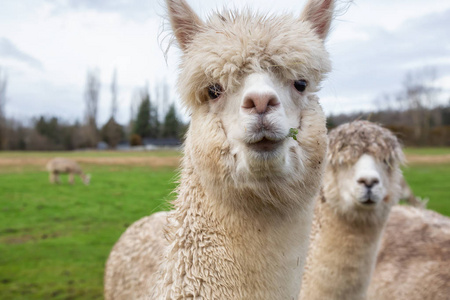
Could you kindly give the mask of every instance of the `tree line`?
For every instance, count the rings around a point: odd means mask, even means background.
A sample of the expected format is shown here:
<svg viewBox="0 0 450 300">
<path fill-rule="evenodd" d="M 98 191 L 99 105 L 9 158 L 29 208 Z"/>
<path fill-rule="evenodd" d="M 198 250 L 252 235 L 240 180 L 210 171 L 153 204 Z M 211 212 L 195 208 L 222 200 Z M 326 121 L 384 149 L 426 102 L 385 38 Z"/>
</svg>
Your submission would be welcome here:
<svg viewBox="0 0 450 300">
<path fill-rule="evenodd" d="M 108 121 L 102 126 L 98 126 L 97 117 L 101 83 L 98 70 L 91 70 L 87 72 L 84 96 L 85 107 L 84 120 L 71 123 L 56 116 L 39 116 L 34 118 L 27 124 L 6 116 L 4 112 L 4 106 L 6 102 L 6 96 L 7 78 L 6 73 L 0 66 L 0 150 L 70 150 L 86 148 L 96 148 L 102 144 L 113 149 L 120 145 L 125 146 L 130 145 L 134 146 L 157 141 L 161 144 L 168 143 L 172 145 L 179 144 L 187 127 L 182 121 L 173 101 L 162 113 L 157 101 L 152 101 L 148 87 L 141 88 L 133 105 L 137 103 L 137 109 L 131 108 L 131 121 L 127 124 L 121 125 L 116 121 L 118 88 L 116 71 L 114 71 L 110 88 L 112 97 L 111 102 L 111 112 Z M 163 92 L 156 95 L 165 97 L 162 101 L 171 103 L 168 98 L 167 85 L 162 84 Z"/>
<path fill-rule="evenodd" d="M 118 88 L 117 83 L 117 74 L 114 70 L 110 88 L 112 97 L 110 119 L 102 126 L 98 127 L 97 116 L 101 82 L 98 70 L 87 71 L 84 97 L 85 107 L 85 120 L 71 123 L 57 117 L 38 116 L 27 124 L 7 117 L 4 111 L 8 79 L 5 71 L 0 66 L 0 149 L 9 150 L 69 150 L 85 148 L 96 148 L 101 141 L 110 148 L 115 148 L 119 145 L 129 145 L 133 146 L 147 144 L 178 144 L 187 129 L 187 125 L 181 121 L 175 105 L 169 101 L 167 84 L 163 84 L 157 89 L 156 96 L 152 99 L 148 86 L 139 89 L 130 108 L 131 118 L 128 124 L 121 125 L 116 121 Z M 428 67 L 406 73 L 401 90 L 383 94 L 373 101 L 379 109 L 367 112 L 331 115 L 326 119 L 329 128 L 358 119 L 365 119 L 379 123 L 390 129 L 408 146 L 450 146 L 450 99 L 442 101 L 448 95 L 441 90 L 436 83 L 436 69 Z"/>
<path fill-rule="evenodd" d="M 407 146 L 450 146 L 450 97 L 448 91 L 443 91 L 437 83 L 437 70 L 431 66 L 407 72 L 402 83 L 402 88 L 398 91 L 389 93 L 385 93 L 378 97 L 374 102 L 378 109 L 373 111 L 344 114 L 332 115 L 328 117 L 328 127 L 332 128 L 341 124 L 358 119 L 365 119 L 382 124 L 395 133 L 400 140 Z"/>
</svg>

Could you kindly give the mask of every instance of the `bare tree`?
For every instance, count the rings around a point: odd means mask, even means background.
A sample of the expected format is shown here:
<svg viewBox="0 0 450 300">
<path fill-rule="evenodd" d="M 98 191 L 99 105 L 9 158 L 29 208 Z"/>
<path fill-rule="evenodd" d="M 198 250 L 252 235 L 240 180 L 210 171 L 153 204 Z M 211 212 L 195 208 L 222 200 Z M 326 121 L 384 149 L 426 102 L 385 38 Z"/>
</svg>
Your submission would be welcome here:
<svg viewBox="0 0 450 300">
<path fill-rule="evenodd" d="M 4 148 L 6 144 L 6 119 L 4 109 L 6 102 L 6 98 L 7 78 L 6 71 L 4 71 L 4 69 L 0 67 L 0 149 L 4 149 Z"/>
<path fill-rule="evenodd" d="M 394 109 L 393 102 L 393 95 L 392 95 L 388 93 L 383 93 L 379 95 L 373 100 L 374 107 L 375 106 L 376 107 L 378 111 L 382 111 L 389 110 L 389 111 Z"/>
<path fill-rule="evenodd" d="M 101 128 L 101 134 L 102 140 L 108 144 L 110 148 L 116 148 L 123 136 L 123 131 L 122 127 L 117 123 L 115 118 L 117 110 L 117 72 L 115 68 L 113 75 L 111 85 L 112 102 L 111 103 L 111 116 L 105 125 Z"/>
<path fill-rule="evenodd" d="M 428 67 L 415 71 L 408 72 L 403 83 L 404 89 L 398 98 L 400 103 L 404 103 L 408 110 L 414 129 L 414 136 L 417 141 L 424 143 L 430 131 L 431 121 L 432 116 L 430 111 L 437 105 L 438 95 L 440 89 L 435 86 L 435 82 L 437 78 L 437 73 L 435 67 Z"/>
<path fill-rule="evenodd" d="M 111 86 L 112 101 L 111 106 L 111 116 L 114 120 L 116 118 L 117 108 L 117 71 L 118 70 L 114 69 L 112 81 Z"/>
<path fill-rule="evenodd" d="M 97 122 L 96 122 L 100 89 L 101 85 L 100 78 L 98 70 L 91 70 L 87 72 L 87 78 L 85 92 L 86 118 L 88 130 L 87 130 L 89 142 L 89 146 L 94 146 L 97 144 L 98 140 Z"/>
<path fill-rule="evenodd" d="M 156 85 L 155 90 L 154 104 L 158 107 L 158 115 L 162 116 L 166 115 L 171 105 L 170 92 L 170 88 L 166 80 L 164 79 L 163 79 Z"/>
<path fill-rule="evenodd" d="M 134 128 L 137 115 L 138 108 L 141 101 L 141 90 L 139 89 L 135 89 L 132 96 L 130 103 L 130 118 L 127 130 L 127 134 L 130 136 Z"/>
</svg>

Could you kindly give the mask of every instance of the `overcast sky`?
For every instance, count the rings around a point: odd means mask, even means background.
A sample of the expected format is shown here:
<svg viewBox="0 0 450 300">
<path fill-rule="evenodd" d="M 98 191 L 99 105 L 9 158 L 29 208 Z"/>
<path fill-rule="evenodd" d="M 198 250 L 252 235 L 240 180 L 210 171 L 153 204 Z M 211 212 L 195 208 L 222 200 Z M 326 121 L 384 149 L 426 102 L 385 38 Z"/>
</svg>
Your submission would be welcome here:
<svg viewBox="0 0 450 300">
<path fill-rule="evenodd" d="M 110 87 L 113 71 L 117 69 L 119 96 L 118 121 L 124 123 L 129 120 L 130 104 L 137 89 L 148 84 L 152 90 L 166 80 L 170 86 L 174 85 L 179 54 L 175 48 L 170 51 L 166 63 L 160 43 L 167 32 L 163 29 L 164 0 L 0 0 L 0 66 L 7 71 L 8 79 L 6 113 L 9 117 L 24 120 L 40 115 L 56 115 L 68 120 L 82 120 L 84 109 L 83 96 L 87 70 L 96 68 L 100 71 L 102 83 L 98 118 L 101 126 L 109 117 L 111 100 Z M 355 0 L 346 13 L 335 20 L 327 44 L 333 63 L 333 71 L 325 82 L 319 95 L 327 114 L 371 109 L 375 108 L 374 99 L 385 93 L 394 93 L 400 89 L 406 72 L 428 66 L 436 67 L 438 78 L 436 83 L 443 89 L 444 99 L 450 99 L 450 0 Z M 212 9 L 225 7 L 239 7 L 248 6 L 264 12 L 282 13 L 287 11 L 300 14 L 305 1 L 283 0 L 188 0 L 196 12 L 204 18 Z M 176 102 L 177 94 L 173 89 L 171 98 Z"/>
</svg>

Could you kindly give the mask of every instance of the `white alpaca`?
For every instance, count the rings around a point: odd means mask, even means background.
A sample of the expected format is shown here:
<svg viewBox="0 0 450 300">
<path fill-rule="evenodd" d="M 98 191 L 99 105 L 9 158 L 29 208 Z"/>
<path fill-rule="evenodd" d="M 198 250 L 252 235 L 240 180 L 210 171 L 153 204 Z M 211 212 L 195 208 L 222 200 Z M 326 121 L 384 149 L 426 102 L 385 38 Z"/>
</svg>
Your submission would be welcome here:
<svg viewBox="0 0 450 300">
<path fill-rule="evenodd" d="M 319 299 L 331 299 L 360 300 L 365 299 L 372 272 L 374 268 L 379 242 L 392 205 L 397 203 L 400 195 L 402 178 L 400 166 L 404 159 L 400 144 L 390 131 L 368 121 L 356 121 L 338 127 L 329 133 L 329 147 L 322 191 L 321 196 L 316 204 L 312 233 L 312 237 L 306 265 L 300 299 L 310 300 Z"/>
<path fill-rule="evenodd" d="M 167 216 L 167 225 L 161 225 L 164 215 L 152 216 L 133 224 L 114 246 L 107 263 L 105 274 L 105 299 L 297 299 L 299 292 L 302 272 L 307 251 L 314 199 L 319 191 L 327 142 L 324 115 L 314 93 L 331 66 L 323 43 L 332 20 L 333 0 L 310 0 L 301 17 L 285 16 L 259 16 L 251 12 L 234 12 L 214 13 L 205 24 L 183 0 L 167 0 L 172 27 L 183 54 L 178 84 L 183 104 L 191 110 L 191 123 L 185 141 L 178 197 L 173 203 L 174 209 Z M 287 137 L 291 127 L 299 130 L 295 140 Z M 159 272 L 153 267 L 161 262 Z M 167 240 L 162 239 L 165 230 Z"/>
<path fill-rule="evenodd" d="M 74 184 L 74 175 L 78 175 L 82 180 L 84 184 L 88 185 L 90 182 L 90 174 L 84 174 L 81 168 L 78 163 L 72 160 L 65 158 L 54 158 L 47 163 L 46 167 L 49 172 L 49 179 L 51 183 L 60 183 L 59 174 L 69 174 L 69 178 L 68 180 L 70 184 Z"/>
<path fill-rule="evenodd" d="M 372 300 L 390 299 L 395 300 L 446 300 L 450 299 L 450 219 L 432 211 L 408 206 L 397 206 L 392 209 L 381 244 L 374 273 L 368 292 L 367 299 Z"/>
</svg>

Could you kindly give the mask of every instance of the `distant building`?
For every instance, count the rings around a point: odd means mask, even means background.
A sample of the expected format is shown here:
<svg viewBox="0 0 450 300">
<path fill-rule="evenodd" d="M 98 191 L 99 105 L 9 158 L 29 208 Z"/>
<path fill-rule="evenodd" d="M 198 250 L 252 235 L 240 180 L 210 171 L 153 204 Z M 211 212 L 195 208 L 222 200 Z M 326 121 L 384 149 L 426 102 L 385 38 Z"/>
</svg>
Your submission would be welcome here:
<svg viewBox="0 0 450 300">
<path fill-rule="evenodd" d="M 142 141 L 143 145 L 148 146 L 162 147 L 177 147 L 181 146 L 182 143 L 181 140 L 174 138 L 162 138 L 158 139 L 150 138 L 143 138 Z"/>
</svg>

